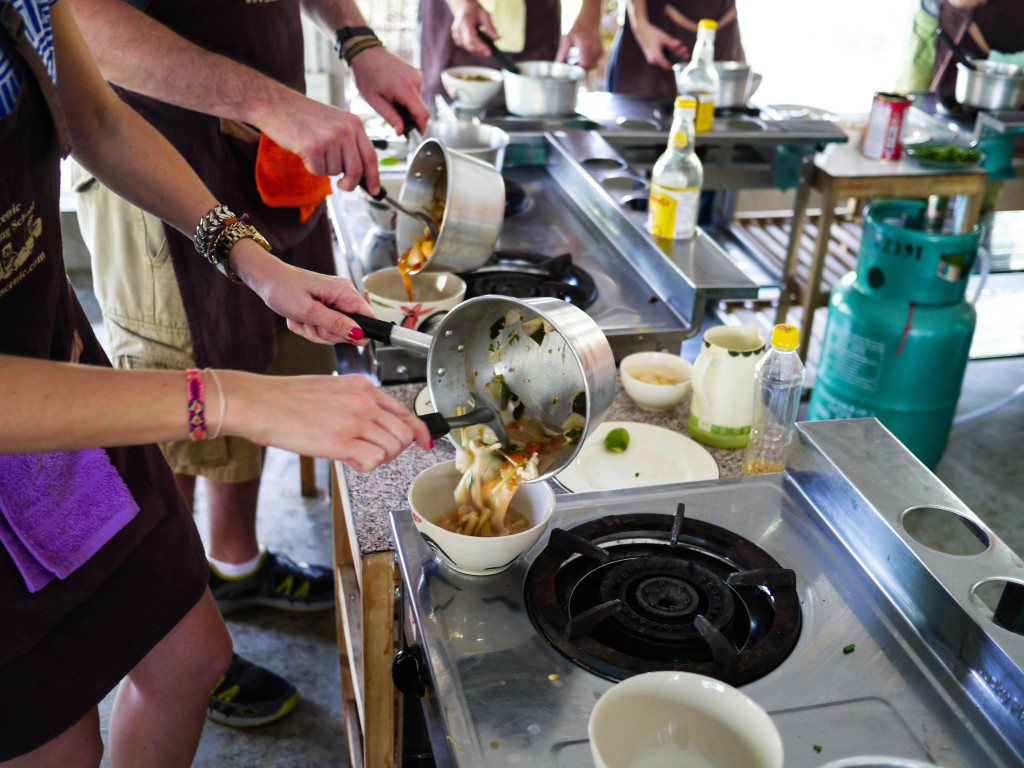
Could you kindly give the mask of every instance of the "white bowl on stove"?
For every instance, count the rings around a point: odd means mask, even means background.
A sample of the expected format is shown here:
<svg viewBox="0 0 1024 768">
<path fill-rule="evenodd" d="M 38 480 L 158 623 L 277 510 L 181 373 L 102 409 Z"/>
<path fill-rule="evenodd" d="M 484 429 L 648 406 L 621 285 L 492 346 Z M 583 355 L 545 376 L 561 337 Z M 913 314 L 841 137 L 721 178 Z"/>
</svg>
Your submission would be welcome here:
<svg viewBox="0 0 1024 768">
<path fill-rule="evenodd" d="M 510 505 L 521 511 L 532 523 L 531 527 L 521 532 L 504 536 L 490 537 L 470 536 L 450 531 L 434 523 L 455 506 L 454 492 L 463 474 L 455 467 L 455 461 L 446 461 L 424 470 L 413 480 L 408 492 L 408 499 L 414 524 L 431 548 L 435 550 L 446 564 L 458 572 L 478 576 L 498 573 L 511 567 L 519 557 L 534 546 L 548 526 L 554 509 L 554 494 L 549 484 L 542 482 L 525 483 L 515 492 Z"/>
<path fill-rule="evenodd" d="M 781 737 L 771 718 L 759 704 L 736 688 L 713 678 L 688 672 L 660 671 L 640 674 L 615 684 L 600 697 L 589 716 L 588 729 L 592 757 L 597 768 L 637 768 L 649 766 L 700 766 L 704 768 L 783 768 L 783 746 Z"/>
</svg>

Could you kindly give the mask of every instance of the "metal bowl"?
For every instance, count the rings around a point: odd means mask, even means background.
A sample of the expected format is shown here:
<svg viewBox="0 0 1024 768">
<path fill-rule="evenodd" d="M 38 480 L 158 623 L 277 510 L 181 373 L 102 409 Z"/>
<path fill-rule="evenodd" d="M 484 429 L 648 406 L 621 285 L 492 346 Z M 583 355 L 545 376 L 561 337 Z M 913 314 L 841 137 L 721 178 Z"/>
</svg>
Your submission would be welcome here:
<svg viewBox="0 0 1024 768">
<path fill-rule="evenodd" d="M 459 121 L 430 121 L 424 133 L 424 138 L 435 138 L 448 148 L 490 164 L 501 170 L 506 149 L 510 142 L 509 134 L 496 126 L 473 122 Z"/>
<path fill-rule="evenodd" d="M 1012 64 L 982 60 L 974 60 L 975 70 L 957 62 L 957 75 L 955 83 L 955 97 L 958 103 L 972 107 L 991 110 L 1010 109 L 1019 109 L 1024 103 L 1024 68 Z"/>
</svg>

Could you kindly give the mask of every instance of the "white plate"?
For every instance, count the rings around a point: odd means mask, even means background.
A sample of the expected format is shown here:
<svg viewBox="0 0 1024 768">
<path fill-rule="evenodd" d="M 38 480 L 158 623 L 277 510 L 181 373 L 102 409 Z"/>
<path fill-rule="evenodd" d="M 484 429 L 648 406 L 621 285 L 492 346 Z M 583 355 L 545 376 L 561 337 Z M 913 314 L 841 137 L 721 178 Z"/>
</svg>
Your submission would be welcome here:
<svg viewBox="0 0 1024 768">
<path fill-rule="evenodd" d="M 418 393 L 414 401 L 414 405 L 413 410 L 416 415 L 421 415 L 436 412 L 431 402 L 429 388 L 425 386 Z"/>
<path fill-rule="evenodd" d="M 771 104 L 768 108 L 775 111 L 785 119 L 829 119 L 832 113 L 827 110 L 817 107 L 795 104 Z"/>
<path fill-rule="evenodd" d="M 717 463 L 708 451 L 689 437 L 665 428 L 636 422 L 604 422 L 586 440 L 571 464 L 553 479 L 570 492 L 581 492 L 633 488 L 654 485 L 717 479 L 721 475 Z M 629 432 L 629 447 L 621 453 L 614 453 L 604 448 L 604 439 L 608 432 L 620 426 Z"/>
</svg>

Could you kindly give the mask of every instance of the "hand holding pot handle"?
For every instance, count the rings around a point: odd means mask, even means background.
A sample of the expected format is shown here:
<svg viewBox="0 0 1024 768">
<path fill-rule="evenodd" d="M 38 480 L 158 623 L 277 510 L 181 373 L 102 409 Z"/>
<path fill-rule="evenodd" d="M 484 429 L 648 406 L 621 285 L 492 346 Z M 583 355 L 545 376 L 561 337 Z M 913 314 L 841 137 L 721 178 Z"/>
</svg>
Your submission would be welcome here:
<svg viewBox="0 0 1024 768">
<path fill-rule="evenodd" d="M 356 322 L 363 331 L 365 337 L 371 340 L 390 345 L 391 343 L 391 332 L 396 327 L 394 323 L 355 313 L 349 313 L 345 312 L 344 314 L 351 319 Z"/>
<path fill-rule="evenodd" d="M 363 331 L 365 338 L 387 345 L 392 345 L 419 354 L 428 354 L 434 337 L 425 333 L 404 328 L 393 323 L 376 318 L 355 313 L 344 312 L 345 315 L 357 323 Z"/>
</svg>

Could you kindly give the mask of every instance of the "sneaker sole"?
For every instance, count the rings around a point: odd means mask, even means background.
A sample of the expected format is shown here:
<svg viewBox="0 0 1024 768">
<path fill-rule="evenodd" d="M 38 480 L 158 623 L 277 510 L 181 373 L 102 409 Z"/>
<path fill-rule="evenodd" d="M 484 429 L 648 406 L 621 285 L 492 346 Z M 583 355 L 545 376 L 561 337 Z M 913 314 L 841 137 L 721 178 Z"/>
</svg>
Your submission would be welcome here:
<svg viewBox="0 0 1024 768">
<path fill-rule="evenodd" d="M 224 726 L 239 728 L 258 727 L 278 721 L 292 712 L 300 699 L 297 691 L 281 705 L 276 713 L 262 717 L 256 717 L 241 715 L 232 716 L 213 709 L 208 709 L 207 719 Z"/>
<path fill-rule="evenodd" d="M 287 600 L 267 597 L 255 597 L 236 600 L 224 599 L 214 599 L 222 614 L 234 612 L 248 607 L 263 606 L 296 613 L 309 613 L 323 611 L 335 608 L 335 598 L 317 602 L 300 603 Z"/>
</svg>

